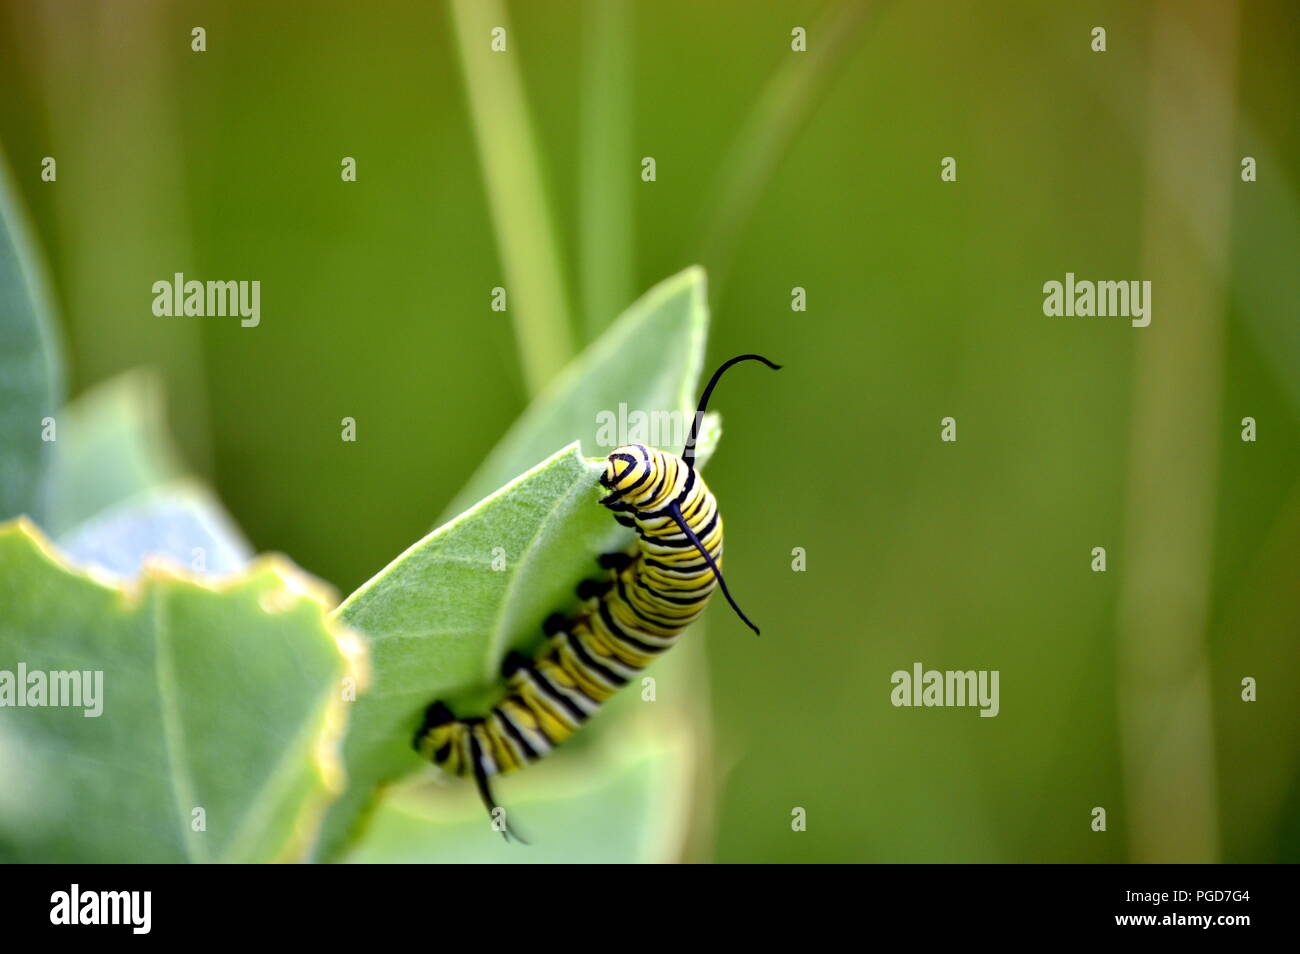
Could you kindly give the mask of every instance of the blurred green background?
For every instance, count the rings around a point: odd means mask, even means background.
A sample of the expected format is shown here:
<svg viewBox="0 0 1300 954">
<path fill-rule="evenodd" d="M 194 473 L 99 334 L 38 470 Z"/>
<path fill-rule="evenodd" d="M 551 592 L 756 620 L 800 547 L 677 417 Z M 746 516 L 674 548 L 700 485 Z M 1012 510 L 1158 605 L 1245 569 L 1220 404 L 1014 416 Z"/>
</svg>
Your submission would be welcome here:
<svg viewBox="0 0 1300 954">
<path fill-rule="evenodd" d="M 684 858 L 725 861 L 1271 861 L 1300 859 L 1300 314 L 1300 74 L 1300 23 L 1293 4 L 696 2 L 517 2 L 503 8 L 537 151 L 487 82 L 476 115 L 448 3 L 4 2 L 0 6 L 0 138 L 48 258 L 61 311 L 72 394 L 139 364 L 160 368 L 181 453 L 213 485 L 257 549 L 282 551 L 347 594 L 423 534 L 529 399 L 512 317 L 489 310 L 490 289 L 509 283 L 498 237 L 513 229 L 531 255 L 556 249 L 537 299 L 513 297 L 512 311 L 561 306 L 580 345 L 650 285 L 696 261 L 710 272 L 711 361 L 756 350 L 787 365 L 779 379 L 738 373 L 717 393 L 727 434 L 708 476 L 728 518 L 728 578 L 763 638 L 716 610 L 706 638 L 714 739 L 707 765 L 712 821 L 696 823 Z M 154 318 L 150 285 L 180 270 L 189 278 L 261 280 L 262 324 Z M 1043 316 L 1041 286 L 1070 270 L 1083 279 L 1153 279 L 1153 324 Z M 920 661 L 930 669 L 999 669 L 1002 713 L 891 707 L 890 674 Z M 516 203 L 491 204 L 480 139 L 505 129 L 491 158 L 510 174 L 537 166 L 554 235 Z M 1258 182 L 1241 182 L 1240 157 L 1257 157 Z M 341 417 L 357 419 L 358 443 L 339 441 Z M 1089 571 L 1093 546 L 1108 548 L 1108 572 Z M 958 442 L 940 443 L 939 420 L 957 419 Z M 939 181 L 943 156 L 958 159 L 958 182 Z M 40 181 L 43 156 L 58 159 L 58 183 Z M 1244 676 L 1259 679 L 1259 701 L 1239 700 Z M 358 182 L 339 180 L 343 156 L 357 158 Z M 1238 439 L 1244 415 L 1258 421 L 1258 442 Z M 190 51 L 191 27 L 207 29 L 207 52 Z M 807 53 L 790 50 L 794 26 L 808 29 Z M 1107 52 L 1090 50 L 1092 27 L 1107 28 Z M 791 311 L 792 287 L 807 288 L 808 311 Z M 1091 831 L 1092 807 L 1107 808 L 1108 831 Z M 656 158 L 657 181 L 641 181 L 641 157 Z M 806 548 L 807 572 L 791 571 L 792 547 Z M 807 809 L 807 832 L 790 830 L 793 807 Z"/>
</svg>

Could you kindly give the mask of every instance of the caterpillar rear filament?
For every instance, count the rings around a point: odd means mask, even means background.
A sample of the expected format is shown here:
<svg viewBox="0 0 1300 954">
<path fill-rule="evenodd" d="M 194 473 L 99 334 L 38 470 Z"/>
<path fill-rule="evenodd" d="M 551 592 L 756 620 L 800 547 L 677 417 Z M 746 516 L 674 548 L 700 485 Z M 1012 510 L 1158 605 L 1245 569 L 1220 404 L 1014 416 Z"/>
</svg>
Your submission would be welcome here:
<svg viewBox="0 0 1300 954">
<path fill-rule="evenodd" d="M 515 771 L 541 758 L 583 726 L 610 697 L 671 646 L 704 609 L 717 587 L 747 626 L 759 632 L 732 599 L 722 574 L 723 525 L 716 500 L 694 467 L 695 441 L 712 391 L 727 368 L 745 360 L 757 360 L 776 370 L 780 367 L 755 353 L 729 359 L 715 371 L 704 391 L 681 457 L 638 444 L 618 447 L 608 455 L 601 485 L 609 492 L 600 500 L 621 524 L 636 530 L 635 551 L 602 554 L 597 561 L 609 573 L 603 581 L 585 580 L 576 591 L 583 603 L 572 618 L 553 613 L 542 625 L 548 640 L 534 660 L 512 651 L 502 666 L 507 685 L 504 697 L 487 716 L 457 719 L 441 700 L 430 705 L 414 740 L 416 751 L 451 773 L 474 778 L 491 818 L 496 807 L 488 780 L 493 776 Z M 509 841 L 509 825 L 501 830 Z"/>
</svg>

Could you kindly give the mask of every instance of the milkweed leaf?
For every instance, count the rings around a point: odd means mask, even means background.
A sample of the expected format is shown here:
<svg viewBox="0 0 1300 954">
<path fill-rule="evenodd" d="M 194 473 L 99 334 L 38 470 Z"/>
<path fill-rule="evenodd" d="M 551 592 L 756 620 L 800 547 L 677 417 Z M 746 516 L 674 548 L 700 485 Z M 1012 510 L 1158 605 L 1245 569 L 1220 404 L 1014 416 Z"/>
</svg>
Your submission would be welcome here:
<svg viewBox="0 0 1300 954">
<path fill-rule="evenodd" d="M 42 269 L 14 194 L 14 189 L 3 160 L 0 155 L 0 520 L 25 514 L 34 519 L 44 519 L 46 502 L 41 481 L 52 457 L 57 437 L 57 413 L 62 394 L 62 370 L 50 302 Z M 49 421 L 55 424 L 50 434 Z"/>
<path fill-rule="evenodd" d="M 461 715 L 487 709 L 500 691 L 499 667 L 508 650 L 534 651 L 542 640 L 541 623 L 549 613 L 573 607 L 575 584 L 598 573 L 595 558 L 599 553 L 628 545 L 631 536 L 598 504 L 604 453 L 613 448 L 598 441 L 597 412 L 629 408 L 672 412 L 689 427 L 706 334 L 707 318 L 703 271 L 692 268 L 650 290 L 541 395 L 500 443 L 458 499 L 473 504 L 408 549 L 343 603 L 338 618 L 368 641 L 374 663 L 374 687 L 355 707 L 344 750 L 350 788 L 330 812 L 316 857 L 335 859 L 358 833 L 379 789 L 428 766 L 414 752 L 410 742 L 426 705 L 440 698 Z M 712 417 L 701 441 L 702 456 L 715 444 L 721 429 Z"/>
<path fill-rule="evenodd" d="M 321 585 L 279 557 L 264 557 L 220 583 L 200 582 L 163 564 L 154 564 L 131 586 L 110 585 L 69 567 L 30 522 L 22 519 L 0 526 L 0 692 L 8 694 L 0 732 L 0 861 L 79 862 L 271 861 L 299 859 L 310 845 L 328 800 L 343 786 L 337 749 L 348 706 L 345 678 L 364 683 L 365 655 L 361 642 L 326 615 L 329 596 Z M 76 695 L 66 679 L 58 701 L 80 703 L 52 707 L 54 682 L 30 673 L 79 673 Z M 45 683 L 44 705 L 32 705 L 39 684 Z M 16 706 L 16 694 L 25 691 L 26 706 Z"/>
</svg>

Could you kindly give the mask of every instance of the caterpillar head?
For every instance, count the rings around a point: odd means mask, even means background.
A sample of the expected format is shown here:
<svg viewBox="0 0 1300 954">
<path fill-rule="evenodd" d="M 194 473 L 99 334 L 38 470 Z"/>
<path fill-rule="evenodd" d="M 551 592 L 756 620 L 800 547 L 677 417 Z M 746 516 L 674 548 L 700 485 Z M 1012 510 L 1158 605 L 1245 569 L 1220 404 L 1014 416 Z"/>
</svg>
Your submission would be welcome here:
<svg viewBox="0 0 1300 954">
<path fill-rule="evenodd" d="M 660 456 L 658 452 L 639 444 L 619 446 L 612 451 L 607 458 L 605 471 L 600 480 L 601 485 L 610 492 L 601 502 L 613 509 L 624 509 L 623 505 L 629 495 L 635 497 L 635 491 L 639 488 L 648 488 L 653 482 L 652 477 Z"/>
</svg>

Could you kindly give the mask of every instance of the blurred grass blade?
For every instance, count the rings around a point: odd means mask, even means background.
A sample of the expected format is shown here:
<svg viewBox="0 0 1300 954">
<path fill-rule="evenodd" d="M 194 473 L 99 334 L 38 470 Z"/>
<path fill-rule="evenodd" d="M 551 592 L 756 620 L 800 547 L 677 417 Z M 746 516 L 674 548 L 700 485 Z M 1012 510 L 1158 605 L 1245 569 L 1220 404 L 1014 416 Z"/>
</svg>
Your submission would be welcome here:
<svg viewBox="0 0 1300 954">
<path fill-rule="evenodd" d="M 1296 249 L 1300 247 L 1300 188 L 1287 148 L 1269 136 L 1267 117 L 1243 108 L 1234 115 L 1234 140 L 1242 156 L 1251 155 L 1265 173 L 1248 185 L 1234 180 L 1234 190 L 1249 189 L 1249 196 L 1233 206 L 1231 235 L 1235 246 L 1227 259 L 1216 250 L 1221 234 L 1210 231 L 1214 224 L 1199 214 L 1196 202 L 1183 201 L 1196 186 L 1185 178 L 1181 164 L 1171 167 L 1160 180 L 1147 183 L 1149 187 L 1170 193 L 1164 201 L 1196 242 L 1205 266 L 1220 270 L 1215 277 L 1229 283 L 1233 306 L 1255 340 L 1262 360 L 1270 366 L 1278 387 L 1286 393 L 1294 412 L 1300 413 L 1300 335 L 1297 305 L 1300 301 L 1300 269 L 1295 266 Z M 1126 70 L 1089 69 L 1091 53 L 1086 46 L 1074 53 L 1067 69 L 1092 83 L 1133 141 L 1133 148 L 1140 152 L 1147 147 L 1147 99 L 1133 96 L 1132 78 Z M 1170 17 L 1164 26 L 1172 32 L 1172 42 L 1189 47 L 1197 42 L 1184 21 Z M 1212 102 L 1222 99 L 1226 92 L 1204 83 L 1200 93 Z M 1045 60 L 1033 65 L 1046 70 L 1056 65 Z"/>
<path fill-rule="evenodd" d="M 124 0 L 110 4 L 85 4 L 85 16 L 70 18 L 56 4 L 32 4 L 32 43 L 43 64 L 48 149 L 59 161 L 59 182 L 47 184 L 57 218 L 61 296 L 78 386 L 107 379 L 128 364 L 158 369 L 169 396 L 173 432 L 191 466 L 206 474 L 211 462 L 208 373 L 203 354 L 204 322 L 164 320 L 152 314 L 149 288 L 177 272 L 199 273 L 187 183 L 187 124 L 184 89 L 194 70 L 187 43 L 172 45 L 172 38 L 190 30 L 181 8 L 138 0 Z M 64 157 L 81 157 L 68 169 Z"/>
<path fill-rule="evenodd" d="M 19 208 L 14 185 L 4 157 L 0 153 L 0 519 L 25 514 L 42 521 L 47 515 L 42 483 L 56 444 L 42 439 L 44 417 L 56 417 L 62 397 L 62 365 L 46 279 L 32 241 L 31 231 Z"/>
<path fill-rule="evenodd" d="M 504 284 L 529 394 L 535 394 L 573 355 L 571 315 L 557 233 L 549 208 L 540 155 L 526 101 L 519 67 L 520 39 L 510 29 L 504 4 L 498 0 L 451 0 L 450 6 L 491 213 L 505 275 Z M 491 31 L 499 26 L 507 30 L 507 49 L 503 53 L 491 51 Z"/>
<path fill-rule="evenodd" d="M 579 160 L 580 254 L 579 278 L 587 340 L 594 340 L 632 300 L 635 280 L 635 255 L 632 189 L 636 180 L 632 138 L 632 77 L 631 10 L 629 0 L 586 0 L 582 92 L 581 139 Z"/>
<path fill-rule="evenodd" d="M 1203 2 L 1154 8 L 1142 272 L 1163 304 L 1152 313 L 1152 326 L 1132 331 L 1137 336 L 1126 528 L 1126 554 L 1119 599 L 1119 713 L 1132 861 L 1210 863 L 1220 857 L 1207 639 L 1214 545 L 1218 451 L 1222 437 L 1222 361 L 1226 304 L 1225 265 L 1228 253 L 1234 118 L 1233 101 L 1237 12 L 1234 3 Z M 1179 168 L 1187 189 L 1172 195 L 1163 183 L 1171 168 Z M 1185 230 L 1218 237 L 1201 249 Z M 1183 17 L 1193 25 L 1194 34 L 1176 28 Z M 1170 223 L 1184 226 L 1171 234 Z"/>
<path fill-rule="evenodd" d="M 808 52 L 795 53 L 786 46 L 785 59 L 767 83 L 721 162 L 710 194 L 715 198 L 700 220 L 701 243 L 698 257 L 708 266 L 718 289 L 725 283 L 737 242 L 779 160 L 843 57 L 853 50 L 873 5 L 869 0 L 846 0 L 831 4 L 825 14 L 808 30 Z"/>
<path fill-rule="evenodd" d="M 33 673 L 78 671 L 92 698 L 70 699 L 74 704 L 6 707 L 0 733 L 0 861 L 93 862 L 267 861 L 299 859 L 307 848 L 329 798 L 342 787 L 336 751 L 346 716 L 343 679 L 364 677 L 364 651 L 356 639 L 326 617 L 328 593 L 282 559 L 265 558 L 215 589 L 155 567 L 129 590 L 105 584 L 68 568 L 29 521 L 19 520 L 0 527 L 0 668 L 14 674 L 24 664 L 30 701 Z"/>
</svg>

